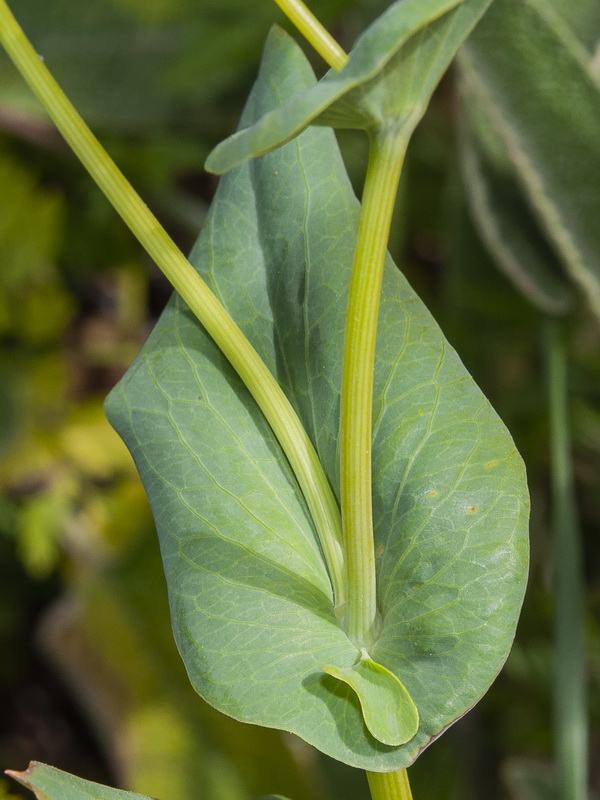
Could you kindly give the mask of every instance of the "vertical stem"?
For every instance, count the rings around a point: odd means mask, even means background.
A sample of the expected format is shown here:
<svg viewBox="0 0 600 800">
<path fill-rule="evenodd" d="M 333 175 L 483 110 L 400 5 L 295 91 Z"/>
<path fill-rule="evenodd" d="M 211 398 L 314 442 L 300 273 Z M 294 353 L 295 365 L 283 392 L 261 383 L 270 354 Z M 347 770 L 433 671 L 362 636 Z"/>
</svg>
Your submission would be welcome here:
<svg viewBox="0 0 600 800">
<path fill-rule="evenodd" d="M 338 71 L 342 69 L 348 61 L 348 56 L 336 41 L 323 26 L 320 22 L 301 0 L 274 0 L 290 20 L 330 67 Z"/>
<path fill-rule="evenodd" d="M 372 481 L 371 468 L 373 379 L 376 337 L 381 286 L 392 214 L 407 143 L 406 136 L 394 126 L 376 131 L 372 136 L 349 295 L 345 337 L 341 401 L 340 443 L 341 491 L 342 522 L 347 581 L 347 600 L 345 626 L 349 638 L 358 646 L 368 648 L 377 634 L 377 606 L 372 514 Z"/>
<path fill-rule="evenodd" d="M 0 41 L 72 149 L 116 210 L 198 319 L 229 361 L 253 396 L 275 434 L 292 467 L 305 498 L 324 552 L 334 592 L 336 605 L 343 606 L 345 590 L 340 514 L 335 497 L 316 452 L 301 422 L 281 388 L 256 351 L 224 307 L 173 242 L 92 133 L 58 85 L 24 34 L 4 0 L 0 0 Z"/>
<path fill-rule="evenodd" d="M 367 772 L 367 777 L 372 798 L 372 800 L 412 800 L 412 795 L 407 770 L 403 769 L 392 773 L 381 773 Z"/>
<path fill-rule="evenodd" d="M 555 591 L 555 649 L 554 682 L 555 747 L 559 781 L 559 795 L 562 800 L 587 800 L 587 725 L 584 626 L 583 619 L 584 600 L 582 558 L 572 462 L 568 401 L 568 353 L 563 326 L 557 320 L 547 320 L 545 342 L 548 382 L 551 443 L 551 475 L 554 537 Z"/>
</svg>

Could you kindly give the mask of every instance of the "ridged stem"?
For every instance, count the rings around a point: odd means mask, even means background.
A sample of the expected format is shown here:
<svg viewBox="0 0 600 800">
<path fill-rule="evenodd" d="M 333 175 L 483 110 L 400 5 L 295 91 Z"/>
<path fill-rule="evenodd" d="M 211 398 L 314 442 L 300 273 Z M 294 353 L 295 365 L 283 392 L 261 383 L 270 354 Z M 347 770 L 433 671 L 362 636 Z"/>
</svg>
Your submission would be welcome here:
<svg viewBox="0 0 600 800">
<path fill-rule="evenodd" d="M 199 320 L 232 365 L 253 396 L 278 439 L 292 467 L 311 513 L 329 571 L 337 606 L 343 606 L 345 590 L 340 515 L 336 500 L 315 450 L 303 426 L 282 390 L 258 354 L 223 306 L 183 255 L 96 139 L 62 91 L 26 37 L 4 0 L 0 0 L 0 41 L 70 146 L 121 217 Z"/>
<path fill-rule="evenodd" d="M 381 773 L 367 772 L 367 777 L 372 798 L 372 800 L 412 800 L 412 795 L 407 770 L 403 769 L 392 773 Z"/>
<path fill-rule="evenodd" d="M 378 623 L 372 512 L 372 413 L 375 347 L 382 280 L 393 209 L 407 142 L 404 134 L 395 127 L 380 129 L 372 135 L 349 295 L 344 350 L 341 401 L 340 446 L 341 498 L 343 536 L 347 581 L 347 599 L 345 629 L 350 639 L 359 647 L 369 648 L 377 634 Z"/>
<path fill-rule="evenodd" d="M 329 66 L 338 71 L 342 69 L 348 61 L 348 56 L 333 37 L 329 33 L 315 16 L 301 0 L 274 0 L 277 4 L 304 37 L 321 56 Z"/>
</svg>

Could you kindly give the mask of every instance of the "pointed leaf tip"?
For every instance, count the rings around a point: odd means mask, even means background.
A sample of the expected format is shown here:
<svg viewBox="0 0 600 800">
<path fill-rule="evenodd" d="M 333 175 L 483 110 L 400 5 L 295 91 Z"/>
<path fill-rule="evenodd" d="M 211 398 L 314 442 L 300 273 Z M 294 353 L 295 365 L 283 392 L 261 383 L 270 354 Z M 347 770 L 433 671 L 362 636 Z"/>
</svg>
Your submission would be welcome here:
<svg viewBox="0 0 600 800">
<path fill-rule="evenodd" d="M 36 767 L 38 762 L 31 761 L 28 766 L 26 770 L 21 771 L 8 769 L 4 770 L 4 774 L 20 783 L 25 786 L 31 789 L 30 785 L 29 776 L 34 768 Z"/>
<path fill-rule="evenodd" d="M 79 778 L 71 774 L 39 762 L 31 761 L 26 771 L 5 770 L 5 774 L 13 778 L 23 785 L 32 790 L 38 800 L 155 800 L 148 796 L 109 787 Z"/>
<path fill-rule="evenodd" d="M 406 688 L 398 678 L 389 669 L 373 661 L 364 650 L 358 662 L 350 666 L 325 665 L 321 669 L 326 673 L 347 684 L 355 691 L 360 703 L 365 725 L 374 738 L 386 745 L 395 746 L 404 744 L 412 739 L 418 730 L 419 722 L 418 710 Z"/>
<path fill-rule="evenodd" d="M 262 76 L 277 75 L 280 87 L 289 82 L 295 85 L 295 92 L 299 93 L 315 85 L 317 81 L 311 66 L 302 49 L 293 37 L 277 25 L 273 25 L 270 29 L 264 45 L 258 79 L 260 81 Z M 251 106 L 242 117 L 237 131 L 214 148 L 205 161 L 204 167 L 207 172 L 217 175 L 222 175 L 243 164 L 250 158 L 265 154 L 274 148 L 270 144 L 264 145 L 253 133 L 255 124 L 262 115 L 257 113 L 257 118 L 253 118 L 253 110 Z M 276 129 L 270 133 L 277 138 L 278 146 L 295 137 L 299 131 L 295 129 L 281 139 L 279 135 L 281 126 L 277 123 L 276 106 L 264 114 L 275 121 Z M 247 141 L 250 137 L 253 141 L 249 148 Z"/>
</svg>

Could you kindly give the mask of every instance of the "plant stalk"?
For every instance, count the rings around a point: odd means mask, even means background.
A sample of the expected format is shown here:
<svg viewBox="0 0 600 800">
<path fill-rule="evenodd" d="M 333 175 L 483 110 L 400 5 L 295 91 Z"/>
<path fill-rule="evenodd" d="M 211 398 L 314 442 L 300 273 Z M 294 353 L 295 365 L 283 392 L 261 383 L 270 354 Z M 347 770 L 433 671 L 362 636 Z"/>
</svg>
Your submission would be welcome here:
<svg viewBox="0 0 600 800">
<path fill-rule="evenodd" d="M 372 800 L 412 800 L 412 795 L 407 770 L 403 769 L 392 773 L 383 773 L 367 772 L 367 777 L 372 798 Z"/>
<path fill-rule="evenodd" d="M 587 800 L 588 740 L 584 624 L 584 589 L 581 544 L 572 460 L 568 396 L 568 352 L 563 323 L 553 319 L 547 321 L 545 335 L 551 443 L 551 475 L 554 545 L 555 626 L 554 702 L 555 750 L 558 771 L 559 795 L 563 800 Z"/>
<path fill-rule="evenodd" d="M 102 147 L 58 85 L 26 37 L 4 0 L 0 0 L 0 41 L 17 67 L 79 159 L 143 247 L 159 267 L 227 358 L 253 396 L 278 439 L 293 469 L 312 516 L 330 574 L 336 606 L 343 606 L 345 591 L 340 513 L 335 497 L 316 452 L 302 424 L 284 393 L 256 351 L 217 298 L 177 247 Z"/>
<path fill-rule="evenodd" d="M 300 32 L 325 61 L 333 70 L 340 71 L 345 66 L 349 59 L 345 52 L 314 15 L 301 0 L 275 0 L 276 3 Z"/>
<path fill-rule="evenodd" d="M 369 649 L 378 634 L 378 621 L 372 511 L 372 413 L 375 348 L 382 279 L 393 210 L 408 137 L 395 125 L 377 130 L 371 136 L 369 159 L 363 195 L 349 297 L 345 335 L 341 400 L 340 441 L 341 502 L 347 585 L 347 600 L 345 626 L 349 638 L 359 647 Z"/>
</svg>

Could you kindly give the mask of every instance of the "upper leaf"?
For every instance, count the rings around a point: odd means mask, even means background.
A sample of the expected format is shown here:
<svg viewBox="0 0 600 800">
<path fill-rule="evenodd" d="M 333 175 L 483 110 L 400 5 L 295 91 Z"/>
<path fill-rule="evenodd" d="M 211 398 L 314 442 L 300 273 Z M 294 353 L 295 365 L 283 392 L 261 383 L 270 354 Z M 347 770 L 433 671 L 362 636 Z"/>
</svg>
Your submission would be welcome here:
<svg viewBox="0 0 600 800">
<path fill-rule="evenodd" d="M 241 720 L 292 731 L 335 758 L 361 768 L 385 771 L 407 767 L 424 747 L 477 701 L 495 676 L 508 652 L 523 594 L 526 566 L 527 497 L 522 463 L 507 432 L 444 338 L 436 323 L 391 262 L 386 263 L 375 376 L 373 488 L 382 634 L 369 655 L 397 678 L 415 702 L 420 717 L 418 732 L 404 745 L 386 745 L 369 734 L 355 689 L 323 671 L 325 665 L 351 666 L 359 655 L 335 618 L 328 575 L 304 501 L 280 447 L 244 386 L 179 298 L 174 297 L 133 366 L 109 398 L 108 415 L 130 447 L 150 498 L 160 537 L 176 639 L 194 687 L 215 707 Z M 332 131 L 312 127 L 286 146 L 240 167 L 222 180 L 192 260 L 280 381 L 313 441 L 336 493 L 339 485 L 337 450 L 341 364 L 348 287 L 359 213 Z M 269 36 L 261 71 L 241 122 L 245 126 L 315 83 L 302 52 L 276 28 Z"/>
<path fill-rule="evenodd" d="M 468 42 L 461 56 L 462 73 L 470 96 L 477 103 L 502 139 L 511 159 L 514 173 L 538 222 L 567 273 L 584 293 L 593 309 L 600 315 L 600 194 L 598 187 L 600 178 L 600 82 L 592 67 L 591 56 L 553 6 L 557 0 L 497 0 Z"/>
<path fill-rule="evenodd" d="M 360 36 L 350 54 L 348 63 L 339 73 L 331 69 L 317 84 L 298 92 L 278 108 L 265 113 L 254 124 L 242 129 L 216 147 L 207 160 L 205 169 L 218 174 L 225 173 L 249 159 L 264 154 L 294 138 L 310 124 L 329 125 L 341 128 L 370 129 L 389 121 L 406 126 L 410 134 L 424 112 L 432 92 L 461 44 L 492 0 L 462 0 L 398 0 Z"/>
<path fill-rule="evenodd" d="M 25 772 L 7 771 L 9 775 L 33 791 L 38 800 L 154 800 L 145 795 L 115 789 L 79 778 L 68 773 L 38 762 L 32 762 Z"/>
</svg>

